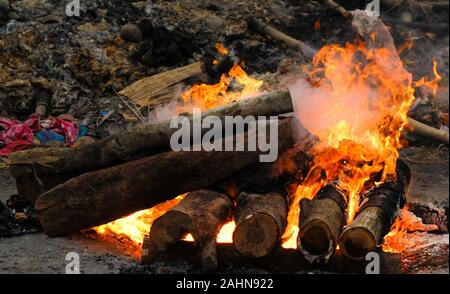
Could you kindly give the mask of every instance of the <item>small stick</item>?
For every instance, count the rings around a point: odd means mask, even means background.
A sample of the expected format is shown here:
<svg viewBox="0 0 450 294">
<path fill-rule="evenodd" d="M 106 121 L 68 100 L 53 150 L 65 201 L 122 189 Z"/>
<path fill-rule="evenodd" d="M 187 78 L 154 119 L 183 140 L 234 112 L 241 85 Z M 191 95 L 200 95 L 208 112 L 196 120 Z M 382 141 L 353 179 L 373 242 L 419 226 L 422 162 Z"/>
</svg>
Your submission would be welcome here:
<svg viewBox="0 0 450 294">
<path fill-rule="evenodd" d="M 413 133 L 431 139 L 441 142 L 447 145 L 449 145 L 449 134 L 448 132 L 431 127 L 425 124 L 415 120 L 411 118 L 408 118 L 408 123 L 411 128 Z"/>
<path fill-rule="evenodd" d="M 320 1 L 329 8 L 336 11 L 341 14 L 345 17 L 351 16 L 350 15 L 350 13 L 343 7 L 337 3 L 332 0 L 322 0 L 324 1 Z"/>
<path fill-rule="evenodd" d="M 317 51 L 305 43 L 299 40 L 295 39 L 260 21 L 252 18 L 247 21 L 247 23 L 249 28 L 263 35 L 266 35 L 283 42 L 290 48 L 294 50 L 302 53 L 307 59 L 312 59 L 316 52 Z"/>
</svg>

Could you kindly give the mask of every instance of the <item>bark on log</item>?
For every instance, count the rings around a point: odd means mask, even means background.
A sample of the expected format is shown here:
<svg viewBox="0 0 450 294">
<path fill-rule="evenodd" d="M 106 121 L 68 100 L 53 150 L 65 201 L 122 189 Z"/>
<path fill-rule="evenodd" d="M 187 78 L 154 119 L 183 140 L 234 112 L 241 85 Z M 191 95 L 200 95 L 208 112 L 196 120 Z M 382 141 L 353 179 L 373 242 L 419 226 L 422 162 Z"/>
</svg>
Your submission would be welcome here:
<svg viewBox="0 0 450 294">
<path fill-rule="evenodd" d="M 313 200 L 305 199 L 301 200 L 300 225 L 300 232 L 298 238 L 299 249 L 311 263 L 321 260 L 327 261 L 335 251 L 341 231 L 346 222 L 346 217 L 345 213 L 347 206 L 346 196 L 332 185 L 327 185 L 319 191 Z"/>
<path fill-rule="evenodd" d="M 19 183 L 26 183 L 32 187 L 21 188 L 18 184 L 18 189 L 23 191 L 22 197 L 34 202 L 38 195 L 42 193 L 42 187 L 46 191 L 66 181 L 69 175 L 73 176 L 141 158 L 168 150 L 171 136 L 177 130 L 170 127 L 170 121 L 166 121 L 153 125 L 144 125 L 117 135 L 112 136 L 78 148 L 49 148 L 28 150 L 11 155 L 9 159 L 12 173 Z M 289 91 L 280 91 L 241 101 L 202 113 L 202 117 L 209 115 L 218 116 L 222 121 L 225 116 L 269 116 L 292 111 L 292 105 Z M 46 175 L 55 175 L 50 183 L 46 179 Z M 40 179 L 43 185 L 37 185 L 36 179 Z M 208 129 L 202 129 L 204 134 Z M 188 116 L 191 121 L 193 116 Z"/>
<path fill-rule="evenodd" d="M 60 236 L 109 222 L 137 211 L 151 207 L 158 203 L 181 194 L 208 187 L 232 175 L 241 169 L 257 162 L 261 153 L 257 147 L 258 151 L 208 152 L 204 151 L 194 152 L 168 152 L 119 165 L 109 168 L 87 173 L 72 179 L 39 196 L 35 204 L 44 231 L 50 236 Z M 279 122 L 278 133 L 278 144 L 279 152 L 283 151 L 293 144 L 291 120 L 287 119 Z M 265 136 L 255 131 L 246 135 L 246 142 L 258 136 Z M 223 140 L 234 140 L 234 138 L 226 138 Z"/>
<path fill-rule="evenodd" d="M 378 245 L 380 245 L 384 237 L 389 231 L 393 223 L 398 210 L 405 204 L 405 197 L 411 178 L 411 174 L 409 168 L 402 161 L 398 161 L 397 166 L 397 172 L 395 181 L 387 181 L 381 185 L 368 191 L 363 200 L 363 204 L 354 220 L 342 233 L 339 239 L 339 245 L 344 255 L 354 260 L 363 260 L 367 253 L 375 251 Z"/>
<path fill-rule="evenodd" d="M 279 247 L 274 251 L 264 257 L 256 258 L 243 256 L 236 250 L 232 244 L 217 244 L 217 258 L 219 266 L 229 268 L 237 268 L 241 267 L 265 270 L 271 273 L 293 273 L 315 271 L 320 270 L 325 272 L 342 273 L 364 273 L 367 265 L 367 261 L 356 261 L 348 260 L 341 252 L 337 251 L 330 259 L 328 263 L 321 263 L 312 265 L 295 249 L 286 249 Z M 144 238 L 142 250 L 141 263 L 145 265 L 150 265 L 156 262 L 185 261 L 194 264 L 200 264 L 197 252 L 197 248 L 192 242 L 182 241 L 175 244 L 167 250 L 163 252 L 154 250 L 151 245 L 150 238 Z M 400 254 L 385 253 L 380 251 L 380 272 L 384 274 L 396 274 L 401 273 L 401 259 Z"/>
<path fill-rule="evenodd" d="M 300 52 L 308 59 L 312 59 L 316 52 L 317 51 L 305 43 L 299 40 L 297 40 L 266 24 L 258 20 L 252 18 L 247 21 L 248 26 L 251 30 L 255 31 L 261 34 L 269 36 L 277 40 L 284 42 L 286 46 L 296 51 Z"/>
<path fill-rule="evenodd" d="M 431 127 L 425 124 L 415 120 L 411 118 L 408 118 L 408 124 L 412 129 L 411 131 L 415 134 L 434 140 L 438 142 L 441 142 L 447 145 L 449 145 L 449 132 Z"/>
<path fill-rule="evenodd" d="M 198 248 L 202 269 L 206 271 L 217 268 L 216 237 L 219 232 L 221 226 L 229 219 L 231 210 L 233 204 L 231 200 L 223 194 L 208 190 L 199 190 L 190 193 L 177 205 L 155 221 L 152 225 L 149 236 L 149 241 L 156 251 L 164 251 L 184 237 L 187 233 L 191 233 Z"/>
<path fill-rule="evenodd" d="M 347 17 L 349 16 L 349 12 L 343 7 L 335 2 L 336 1 L 330 0 L 321 0 L 323 1 L 319 1 L 329 8 L 333 10 L 334 10 L 339 13 L 345 17 Z"/>
<path fill-rule="evenodd" d="M 233 213 L 236 224 L 236 228 L 233 234 L 233 240 L 236 250 L 245 256 L 254 257 L 260 257 L 265 256 L 275 249 L 279 244 L 287 223 L 288 201 L 287 197 L 277 193 L 269 193 L 264 195 L 254 194 L 249 194 L 242 192 L 237 199 L 236 209 Z"/>
<path fill-rule="evenodd" d="M 257 163 L 236 173 L 213 187 L 213 189 L 229 196 L 234 199 L 242 192 L 254 194 L 265 194 L 273 192 L 281 194 L 285 193 L 286 184 L 293 182 L 297 182 L 304 178 L 309 170 L 313 159 L 307 155 L 304 146 L 296 145 L 281 154 L 275 162 L 271 163 Z"/>
</svg>

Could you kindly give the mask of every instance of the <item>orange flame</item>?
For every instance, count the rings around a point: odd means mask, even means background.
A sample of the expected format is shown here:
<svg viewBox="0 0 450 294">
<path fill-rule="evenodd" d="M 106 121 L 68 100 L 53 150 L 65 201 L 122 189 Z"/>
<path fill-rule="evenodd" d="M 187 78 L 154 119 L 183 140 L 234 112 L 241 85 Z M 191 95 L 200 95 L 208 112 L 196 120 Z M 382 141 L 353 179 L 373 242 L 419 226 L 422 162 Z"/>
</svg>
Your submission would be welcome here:
<svg viewBox="0 0 450 294">
<path fill-rule="evenodd" d="M 257 95 L 264 82 L 249 77 L 239 64 L 235 64 L 231 69 L 227 75 L 223 74 L 219 83 L 212 85 L 200 84 L 202 85 L 195 85 L 190 89 L 182 94 L 182 98 L 186 103 L 190 103 L 195 107 L 199 107 L 204 110 L 227 104 L 231 102 Z M 104 225 L 93 228 L 100 237 L 120 239 L 123 237 L 130 239 L 134 245 L 139 246 L 143 241 L 144 235 L 149 233 L 152 224 L 155 220 L 177 204 L 186 196 L 183 195 L 149 209 L 137 212 L 127 217 L 122 218 Z M 232 243 L 232 236 L 236 225 L 233 220 L 222 226 L 217 238 L 217 243 Z M 217 42 L 216 47 L 220 55 L 228 55 L 229 51 L 222 45 Z M 237 91 L 231 91 L 228 89 L 232 82 L 241 86 L 241 90 Z M 183 239 L 186 240 L 194 240 L 190 234 Z"/>
<path fill-rule="evenodd" d="M 237 64 L 235 64 L 231 69 L 228 74 L 223 74 L 218 84 L 211 85 L 205 84 L 195 85 L 181 95 L 184 102 L 205 110 L 228 104 L 232 102 L 256 96 L 260 93 L 260 89 L 263 85 L 263 81 L 257 80 L 252 78 L 244 71 L 242 67 Z M 229 89 L 233 81 L 241 88 L 237 91 L 229 90 Z"/>
<path fill-rule="evenodd" d="M 347 223 L 350 224 L 359 208 L 360 196 L 368 185 L 373 186 L 395 177 L 396 164 L 402 144 L 400 139 L 402 131 L 407 123 L 407 113 L 414 100 L 415 87 L 421 83 L 413 83 L 411 74 L 406 71 L 396 51 L 388 48 L 378 48 L 368 49 L 363 41 L 358 41 L 353 44 L 324 46 L 314 57 L 308 80 L 299 80 L 291 89 L 296 111 L 303 126 L 304 126 L 321 141 L 313 148 L 314 165 L 302 184 L 298 188 L 288 216 L 288 226 L 283 237 L 283 247 L 297 248 L 296 241 L 299 229 L 299 203 L 302 198 L 312 199 L 321 187 L 335 180 L 339 187 L 348 197 Z M 434 63 L 435 80 L 427 82 L 427 86 L 436 85 L 440 79 Z"/>
<path fill-rule="evenodd" d="M 236 227 L 234 220 L 232 220 L 223 225 L 220 230 L 216 238 L 216 242 L 219 244 L 232 244 L 233 242 L 233 234 Z M 190 234 L 188 234 L 183 240 L 187 241 L 194 242 L 194 237 Z"/>
<path fill-rule="evenodd" d="M 433 80 L 429 80 L 425 77 L 423 77 L 418 81 L 414 83 L 414 87 L 416 88 L 423 87 L 427 87 L 432 90 L 433 95 L 436 96 L 437 94 L 439 83 L 442 80 L 442 76 L 438 74 L 437 68 L 437 64 L 436 60 L 433 60 L 433 70 L 434 76 Z"/>
<path fill-rule="evenodd" d="M 227 56 L 229 54 L 229 50 L 226 48 L 220 43 L 216 43 L 215 46 L 215 47 L 219 54 L 223 56 Z"/>
<path fill-rule="evenodd" d="M 123 237 L 129 239 L 136 247 L 142 244 L 144 237 L 149 232 L 153 222 L 167 211 L 176 205 L 187 195 L 185 194 L 146 210 L 139 211 L 128 216 L 97 227 L 92 228 L 95 232 L 103 238 L 111 238 L 120 239 Z"/>
<path fill-rule="evenodd" d="M 405 249 L 414 245 L 414 241 L 411 241 L 408 237 L 408 233 L 413 232 L 419 231 L 426 232 L 438 230 L 437 225 L 433 225 L 423 224 L 421 219 L 405 208 L 403 208 L 391 228 L 391 230 L 388 235 L 386 235 L 384 239 L 384 243 L 382 246 L 383 251 L 388 252 L 398 253 L 402 253 Z"/>
</svg>

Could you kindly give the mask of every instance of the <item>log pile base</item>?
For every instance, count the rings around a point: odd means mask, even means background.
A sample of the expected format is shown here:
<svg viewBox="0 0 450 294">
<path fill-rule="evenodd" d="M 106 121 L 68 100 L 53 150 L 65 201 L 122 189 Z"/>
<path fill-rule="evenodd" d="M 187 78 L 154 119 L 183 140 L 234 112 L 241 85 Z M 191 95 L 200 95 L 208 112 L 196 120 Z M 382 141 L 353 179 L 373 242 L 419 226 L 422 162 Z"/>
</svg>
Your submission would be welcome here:
<svg viewBox="0 0 450 294">
<path fill-rule="evenodd" d="M 335 273 L 366 273 L 366 267 L 370 261 L 352 261 L 343 256 L 341 252 L 337 250 L 327 263 L 318 263 L 311 265 L 297 249 L 285 249 L 280 247 L 273 252 L 261 258 L 252 258 L 243 256 L 236 250 L 232 244 L 217 244 L 217 254 L 218 266 L 226 268 L 244 268 L 264 270 L 273 273 L 293 273 L 317 271 Z M 200 259 L 198 255 L 198 249 L 193 242 L 184 241 L 180 241 L 164 251 L 159 251 L 152 247 L 150 239 L 148 237 L 144 239 L 142 250 L 141 264 L 146 265 L 150 265 L 155 262 L 168 262 L 183 261 L 198 265 L 200 265 Z M 401 273 L 401 259 L 399 254 L 380 252 L 380 273 L 387 274 L 396 274 Z"/>
</svg>

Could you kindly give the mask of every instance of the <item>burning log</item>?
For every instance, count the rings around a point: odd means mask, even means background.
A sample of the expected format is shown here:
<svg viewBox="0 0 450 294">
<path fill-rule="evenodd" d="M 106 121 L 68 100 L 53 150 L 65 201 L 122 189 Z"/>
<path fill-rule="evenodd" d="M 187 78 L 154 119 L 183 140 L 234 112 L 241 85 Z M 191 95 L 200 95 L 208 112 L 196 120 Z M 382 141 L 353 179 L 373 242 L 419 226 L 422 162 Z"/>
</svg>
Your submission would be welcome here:
<svg viewBox="0 0 450 294">
<path fill-rule="evenodd" d="M 217 260 L 219 266 L 235 268 L 240 267 L 254 268 L 268 271 L 272 273 L 297 273 L 303 271 L 321 270 L 325 272 L 356 273 L 364 273 L 367 265 L 367 261 L 349 261 L 339 250 L 331 257 L 328 263 L 324 263 L 311 265 L 296 249 L 286 249 L 279 247 L 275 250 L 267 255 L 259 258 L 246 257 L 239 253 L 232 244 L 217 244 Z M 150 238 L 148 237 L 144 239 L 141 262 L 145 265 L 149 265 L 155 262 L 184 261 L 194 264 L 200 264 L 199 258 L 197 254 L 197 249 L 193 242 L 181 241 L 171 246 L 168 250 L 155 254 L 149 246 Z M 400 254 L 385 253 L 380 251 L 380 273 L 386 274 L 401 273 L 401 261 Z"/>
<path fill-rule="evenodd" d="M 333 185 L 329 184 L 320 190 L 313 200 L 305 199 L 301 199 L 300 228 L 300 233 L 298 237 L 298 243 L 300 250 L 311 263 L 322 260 L 327 261 L 334 252 L 337 245 L 339 236 L 346 221 L 346 217 L 345 212 L 347 208 L 346 196 Z"/>
<path fill-rule="evenodd" d="M 143 245 L 143 253 L 144 259 L 149 259 L 154 254 L 158 255 L 158 252 L 167 250 L 172 245 L 180 240 L 189 233 L 191 233 L 198 248 L 202 267 L 203 270 L 212 270 L 217 268 L 216 237 L 221 227 L 229 217 L 233 203 L 227 196 L 210 190 L 199 190 L 189 194 L 177 205 L 155 221 L 152 225 L 148 239 Z"/>
<path fill-rule="evenodd" d="M 264 195 L 256 194 L 248 194 L 244 192 L 239 195 L 234 213 L 234 219 L 236 223 L 236 228 L 233 234 L 233 240 L 236 250 L 242 254 L 249 257 L 260 257 L 265 256 L 275 249 L 280 243 L 281 238 L 286 226 L 288 207 L 287 197 L 277 193 L 269 193 Z"/>
<path fill-rule="evenodd" d="M 381 243 L 385 235 L 389 232 L 399 208 L 403 206 L 405 202 L 405 197 L 411 178 L 411 174 L 408 166 L 399 160 L 397 164 L 396 179 L 392 181 L 387 181 L 379 186 L 375 187 L 368 191 L 364 198 L 363 203 L 358 213 L 352 223 L 344 230 L 339 239 L 339 245 L 344 254 L 348 257 L 355 260 L 362 259 L 370 252 L 376 251 L 377 246 Z"/>
<path fill-rule="evenodd" d="M 13 154 L 9 157 L 12 175 L 16 178 L 21 197 L 28 199 L 32 202 L 43 192 L 51 189 L 57 185 L 65 182 L 68 178 L 88 172 L 153 155 L 168 149 L 171 136 L 178 130 L 170 127 L 170 121 L 166 121 L 153 125 L 144 125 L 117 135 L 112 136 L 78 148 L 57 148 L 33 149 Z M 233 116 L 240 115 L 244 117 L 251 115 L 256 116 L 269 116 L 293 111 L 290 95 L 287 91 L 280 91 L 241 101 L 204 112 L 202 116 L 216 116 L 222 119 L 226 116 Z M 208 130 L 202 129 L 205 134 Z M 191 121 L 192 116 L 188 116 Z"/>
<path fill-rule="evenodd" d="M 208 187 L 230 176 L 245 167 L 258 162 L 259 156 L 263 152 L 259 151 L 222 151 L 210 152 L 206 151 L 190 152 L 167 152 L 108 168 L 84 174 L 59 185 L 39 196 L 35 204 L 44 231 L 50 236 L 60 236 L 109 222 L 137 211 L 148 208 L 181 194 Z M 291 119 L 280 121 L 278 128 L 278 146 L 280 153 L 293 144 Z M 245 142 L 260 135 L 256 130 L 247 133 Z M 237 138 L 224 138 L 225 144 L 228 139 L 233 141 Z"/>
<path fill-rule="evenodd" d="M 302 52 L 305 57 L 312 59 L 317 52 L 316 50 L 310 47 L 303 42 L 295 39 L 279 31 L 268 25 L 257 20 L 252 19 L 248 21 L 249 28 L 250 28 L 264 35 L 267 35 L 275 39 L 283 42 L 290 48 L 294 50 Z M 427 138 L 441 142 L 448 145 L 449 143 L 449 136 L 448 132 L 442 131 L 419 122 L 411 118 L 408 118 L 408 122 L 412 128 L 411 127 L 411 131 L 416 134 Z M 448 24 L 443 26 L 437 27 L 438 32 L 444 30 L 448 31 Z M 368 36 L 370 34 L 360 30 L 359 32 L 364 34 Z"/>
</svg>

